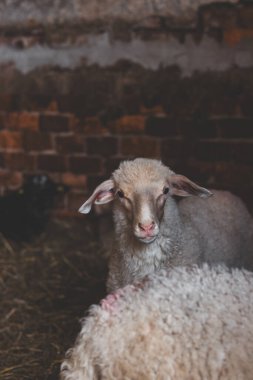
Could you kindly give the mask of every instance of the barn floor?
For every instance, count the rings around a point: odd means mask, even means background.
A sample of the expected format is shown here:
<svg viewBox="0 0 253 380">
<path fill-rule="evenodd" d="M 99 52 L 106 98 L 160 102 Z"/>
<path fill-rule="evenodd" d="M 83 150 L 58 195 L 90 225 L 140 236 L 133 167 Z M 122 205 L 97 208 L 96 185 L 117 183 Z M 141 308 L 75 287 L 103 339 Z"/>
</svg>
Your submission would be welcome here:
<svg viewBox="0 0 253 380">
<path fill-rule="evenodd" d="M 63 220 L 54 220 L 49 223 L 44 233 L 29 243 L 17 244 L 0 237 L 0 295 L 0 380 L 51 380 L 58 379 L 59 367 L 65 352 L 73 343 L 80 328 L 79 322 L 90 304 L 95 303 L 105 294 L 106 262 L 94 231 L 94 225 L 86 219 L 69 221 Z"/>
</svg>

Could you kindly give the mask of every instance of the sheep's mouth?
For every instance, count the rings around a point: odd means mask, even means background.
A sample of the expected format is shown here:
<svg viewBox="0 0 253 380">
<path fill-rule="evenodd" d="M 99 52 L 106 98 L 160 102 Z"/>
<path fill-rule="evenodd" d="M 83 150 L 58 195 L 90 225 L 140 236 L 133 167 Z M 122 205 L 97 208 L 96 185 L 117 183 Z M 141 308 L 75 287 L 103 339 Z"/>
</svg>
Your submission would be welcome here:
<svg viewBox="0 0 253 380">
<path fill-rule="evenodd" d="M 141 242 L 147 244 L 149 244 L 155 241 L 157 237 L 157 235 L 152 235 L 154 236 L 143 236 L 145 237 L 136 236 L 137 239 Z"/>
</svg>

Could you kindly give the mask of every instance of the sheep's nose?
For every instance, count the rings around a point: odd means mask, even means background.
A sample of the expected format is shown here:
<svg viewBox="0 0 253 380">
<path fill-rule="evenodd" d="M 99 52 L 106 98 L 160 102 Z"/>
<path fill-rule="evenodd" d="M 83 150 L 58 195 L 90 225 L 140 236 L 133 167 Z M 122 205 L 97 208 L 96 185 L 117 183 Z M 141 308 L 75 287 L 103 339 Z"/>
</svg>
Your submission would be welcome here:
<svg viewBox="0 0 253 380">
<path fill-rule="evenodd" d="M 141 228 L 139 229 L 147 233 L 148 232 L 150 232 L 154 230 L 155 226 L 155 222 L 150 222 L 152 223 L 146 224 L 138 223 L 138 227 Z"/>
</svg>

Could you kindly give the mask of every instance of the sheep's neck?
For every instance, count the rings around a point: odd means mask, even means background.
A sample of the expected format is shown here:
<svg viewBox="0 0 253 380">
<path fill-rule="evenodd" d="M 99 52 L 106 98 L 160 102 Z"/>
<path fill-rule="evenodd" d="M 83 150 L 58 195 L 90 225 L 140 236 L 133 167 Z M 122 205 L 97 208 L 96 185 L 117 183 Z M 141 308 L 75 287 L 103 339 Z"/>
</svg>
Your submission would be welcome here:
<svg viewBox="0 0 253 380">
<path fill-rule="evenodd" d="M 114 212 L 115 236 L 115 244 L 116 248 L 125 258 L 128 257 L 135 258 L 144 262 L 151 264 L 155 267 L 158 267 L 162 265 L 164 261 L 172 260 L 174 256 L 177 256 L 181 250 L 181 222 L 176 203 L 172 198 L 166 204 L 163 218 L 160 224 L 160 231 L 155 241 L 151 243 L 147 244 L 138 241 L 133 234 L 131 224 L 127 218 L 124 211 L 119 207 L 115 207 Z"/>
<path fill-rule="evenodd" d="M 182 251 L 182 243 L 183 239 L 182 238 L 183 230 L 182 223 L 179 212 L 178 206 L 174 199 L 170 197 L 167 199 L 164 210 L 164 214 L 162 222 L 160 226 L 160 246 L 162 251 L 166 254 L 168 261 L 174 261 L 177 257 L 181 255 Z"/>
</svg>

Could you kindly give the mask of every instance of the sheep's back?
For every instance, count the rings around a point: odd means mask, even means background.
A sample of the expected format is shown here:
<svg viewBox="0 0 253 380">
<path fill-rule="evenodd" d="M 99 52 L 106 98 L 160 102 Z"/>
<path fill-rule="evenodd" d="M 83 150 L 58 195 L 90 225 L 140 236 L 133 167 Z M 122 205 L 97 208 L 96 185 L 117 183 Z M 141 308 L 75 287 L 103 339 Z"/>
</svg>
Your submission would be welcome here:
<svg viewBox="0 0 253 380">
<path fill-rule="evenodd" d="M 202 379 L 251 380 L 253 371 L 253 273 L 237 270 L 229 271 L 223 268 L 211 268 L 206 267 L 190 269 L 177 268 L 169 273 L 149 276 L 141 283 L 125 287 L 102 302 L 102 306 L 96 306 L 91 309 L 89 317 L 84 321 L 81 333 L 67 360 L 62 365 L 62 380 L 111 379 L 152 380 L 195 380 Z"/>
<path fill-rule="evenodd" d="M 188 254 L 193 253 L 199 248 L 202 261 L 212 264 L 213 263 L 222 262 L 228 265 L 237 267 L 244 266 L 248 269 L 253 269 L 253 221 L 251 216 L 242 201 L 234 195 L 225 191 L 213 191 L 214 195 L 208 199 L 204 199 L 193 197 L 182 200 L 179 204 L 179 209 L 183 224 L 183 231 L 184 249 Z"/>
</svg>

